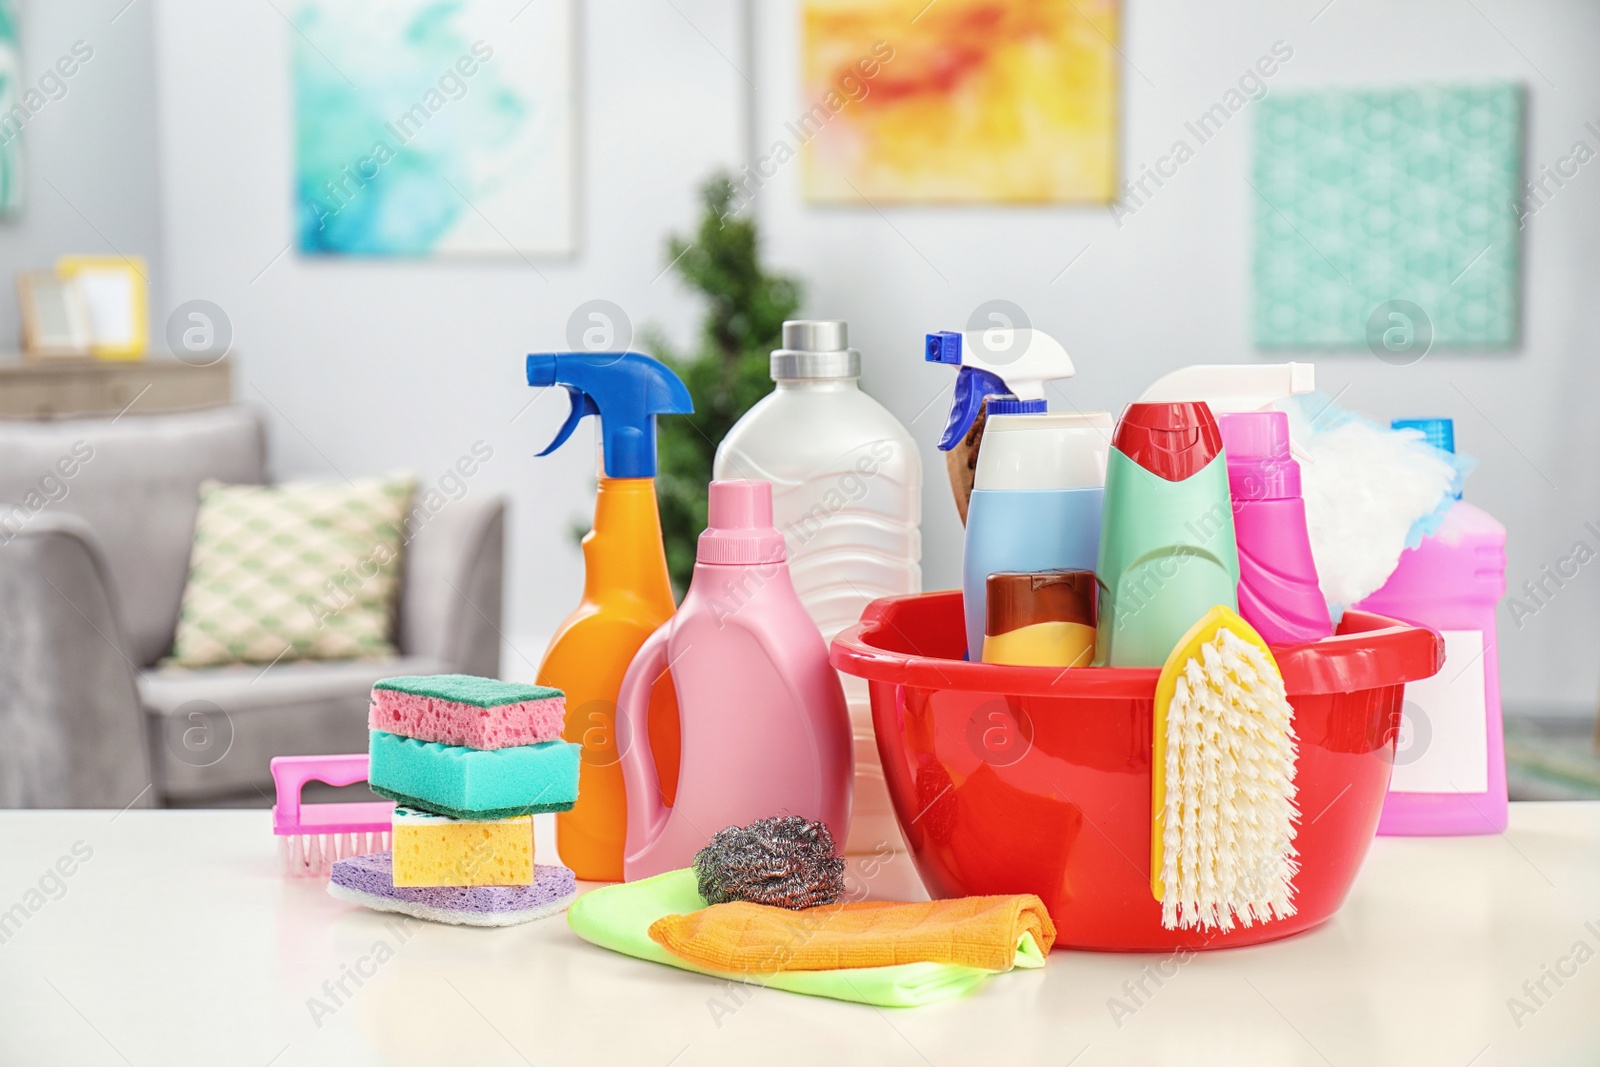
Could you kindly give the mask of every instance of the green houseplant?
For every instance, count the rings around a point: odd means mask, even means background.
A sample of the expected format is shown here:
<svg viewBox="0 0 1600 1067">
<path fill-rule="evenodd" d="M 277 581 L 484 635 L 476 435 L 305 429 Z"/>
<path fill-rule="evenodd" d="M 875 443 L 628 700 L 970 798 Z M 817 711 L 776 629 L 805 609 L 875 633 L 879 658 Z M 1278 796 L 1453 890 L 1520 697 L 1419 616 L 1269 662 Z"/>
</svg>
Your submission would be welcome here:
<svg viewBox="0 0 1600 1067">
<path fill-rule="evenodd" d="M 729 216 L 735 188 L 729 176 L 720 173 L 701 187 L 703 214 L 693 237 L 671 236 L 666 251 L 672 270 L 706 300 L 706 314 L 695 350 L 676 353 L 659 330 L 646 331 L 644 350 L 655 355 L 683 379 L 694 401 L 694 414 L 659 420 L 657 489 L 667 559 L 672 579 L 679 592 L 687 587 L 695 560 L 696 542 L 707 521 L 707 494 L 716 448 L 737 420 L 771 389 L 768 354 L 780 345 L 782 322 L 794 316 L 801 303 L 801 282 L 790 276 L 768 272 L 761 264 L 757 227 L 751 218 Z"/>
</svg>

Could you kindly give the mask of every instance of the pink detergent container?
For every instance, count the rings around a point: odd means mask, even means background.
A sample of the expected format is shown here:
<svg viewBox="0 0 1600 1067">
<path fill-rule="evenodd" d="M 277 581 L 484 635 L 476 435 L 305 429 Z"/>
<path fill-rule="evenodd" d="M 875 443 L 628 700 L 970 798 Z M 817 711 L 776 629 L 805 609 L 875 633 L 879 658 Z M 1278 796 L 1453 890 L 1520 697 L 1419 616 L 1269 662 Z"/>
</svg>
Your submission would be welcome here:
<svg viewBox="0 0 1600 1067">
<path fill-rule="evenodd" d="M 719 830 L 774 815 L 796 815 L 825 823 L 840 846 L 847 840 L 854 769 L 851 726 L 838 673 L 829 664 L 827 648 L 790 582 L 783 536 L 773 526 L 772 488 L 769 482 L 729 480 L 710 483 L 708 529 L 701 534 L 692 581 L 678 612 L 641 645 L 620 688 L 617 722 L 628 809 L 623 878 L 631 881 L 690 866 L 696 852 Z M 677 793 L 671 808 L 663 802 L 645 723 L 652 687 L 669 667 L 681 719 L 681 751 Z"/>
<path fill-rule="evenodd" d="M 1482 510 L 1458 500 L 1447 512 L 1439 528 L 1416 548 L 1406 550 L 1385 586 L 1358 605 L 1363 610 L 1387 615 L 1438 630 L 1445 642 L 1445 663 L 1433 678 L 1407 684 L 1393 772 L 1377 832 L 1386 835 L 1496 834 L 1507 826 L 1507 793 L 1496 639 L 1496 608 L 1505 591 L 1505 527 Z M 1396 420 L 1393 428 L 1419 429 L 1430 444 L 1454 452 L 1453 425 L 1450 419 Z"/>
<path fill-rule="evenodd" d="M 1276 411 L 1225 413 L 1218 416 L 1227 462 L 1241 575 L 1237 589 L 1240 614 L 1273 646 L 1322 640 L 1333 632 L 1309 544 L 1299 465 L 1291 456 L 1287 414 Z"/>
</svg>

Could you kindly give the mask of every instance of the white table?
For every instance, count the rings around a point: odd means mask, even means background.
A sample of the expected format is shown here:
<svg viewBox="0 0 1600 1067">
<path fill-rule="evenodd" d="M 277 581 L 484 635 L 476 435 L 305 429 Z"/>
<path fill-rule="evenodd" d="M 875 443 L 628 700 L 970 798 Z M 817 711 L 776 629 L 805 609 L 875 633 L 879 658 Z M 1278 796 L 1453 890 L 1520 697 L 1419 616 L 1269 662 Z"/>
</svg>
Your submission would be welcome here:
<svg viewBox="0 0 1600 1067">
<path fill-rule="evenodd" d="M 1129 993 L 1164 957 L 1056 952 L 1043 971 L 999 975 L 965 999 L 917 1010 L 882 1010 L 762 990 L 738 1007 L 717 982 L 607 953 L 578 940 L 559 918 L 500 931 L 423 925 L 402 943 L 389 917 L 331 900 L 320 883 L 282 879 L 266 812 L 0 812 L 0 910 L 38 905 L 0 944 L 0 1065 L 149 1065 L 578 1064 L 997 1064 L 1457 1065 L 1600 1064 L 1600 803 L 1515 805 L 1507 835 L 1464 839 L 1378 839 L 1346 907 L 1322 928 L 1278 944 L 1195 955 L 1160 986 L 1144 978 L 1149 995 Z M 350 968 L 371 973 L 329 1015 L 309 1006 Z M 78 848 L 59 885 L 46 874 Z M 1511 997 L 1529 1009 L 1513 1017 Z"/>
</svg>

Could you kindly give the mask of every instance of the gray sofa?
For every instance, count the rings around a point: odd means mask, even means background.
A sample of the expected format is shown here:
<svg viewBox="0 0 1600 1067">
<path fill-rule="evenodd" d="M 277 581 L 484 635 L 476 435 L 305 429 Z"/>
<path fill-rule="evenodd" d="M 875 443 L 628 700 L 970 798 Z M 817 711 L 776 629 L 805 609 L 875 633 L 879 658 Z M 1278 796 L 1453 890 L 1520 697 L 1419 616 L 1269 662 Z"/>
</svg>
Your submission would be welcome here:
<svg viewBox="0 0 1600 1067">
<path fill-rule="evenodd" d="M 398 659 L 379 662 L 298 662 L 192 670 L 159 667 L 173 642 L 202 479 L 258 485 L 266 480 L 264 430 L 255 412 L 234 407 L 176 415 L 0 424 L 0 807 L 100 807 L 197 805 L 273 795 L 268 763 L 273 755 L 365 751 L 368 691 L 377 678 L 404 673 L 498 674 L 504 544 L 504 499 L 472 491 L 421 520 L 405 549 L 396 624 Z"/>
</svg>

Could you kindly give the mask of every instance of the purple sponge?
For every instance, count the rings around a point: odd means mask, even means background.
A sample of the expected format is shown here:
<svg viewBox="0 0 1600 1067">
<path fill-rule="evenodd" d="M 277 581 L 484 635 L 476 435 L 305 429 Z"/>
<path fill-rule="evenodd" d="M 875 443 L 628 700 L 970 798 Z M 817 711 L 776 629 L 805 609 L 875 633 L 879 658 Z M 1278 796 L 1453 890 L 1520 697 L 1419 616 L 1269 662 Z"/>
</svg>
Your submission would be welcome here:
<svg viewBox="0 0 1600 1067">
<path fill-rule="evenodd" d="M 573 871 L 561 866 L 535 864 L 533 884 L 518 886 L 432 887 L 394 887 L 392 876 L 392 852 L 384 851 L 335 862 L 327 891 L 333 897 L 381 911 L 398 912 L 422 919 L 458 925 L 509 926 L 541 918 L 563 911 L 577 896 Z"/>
</svg>

